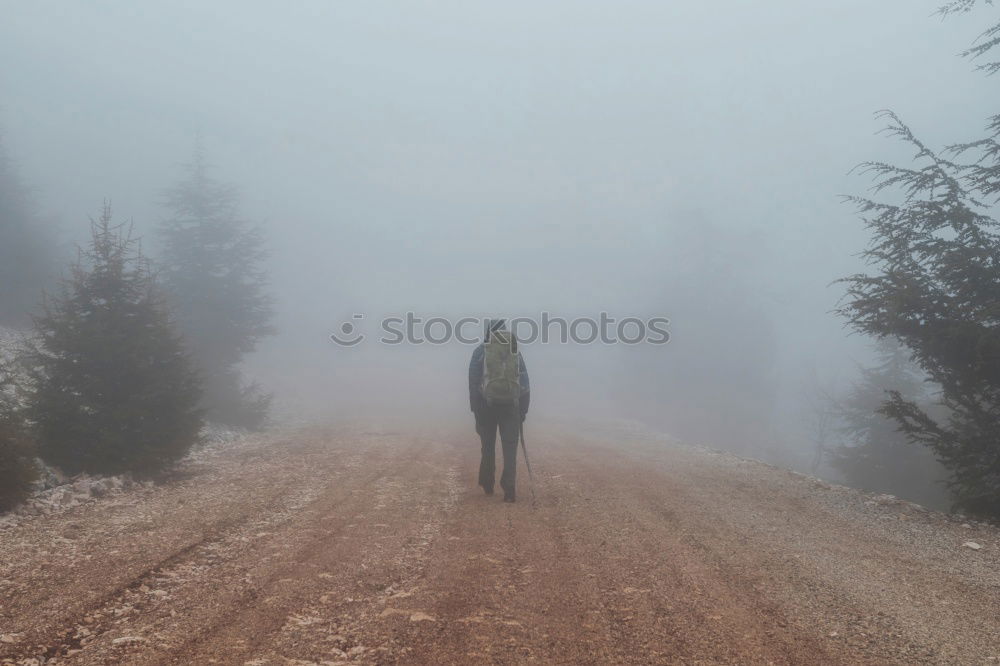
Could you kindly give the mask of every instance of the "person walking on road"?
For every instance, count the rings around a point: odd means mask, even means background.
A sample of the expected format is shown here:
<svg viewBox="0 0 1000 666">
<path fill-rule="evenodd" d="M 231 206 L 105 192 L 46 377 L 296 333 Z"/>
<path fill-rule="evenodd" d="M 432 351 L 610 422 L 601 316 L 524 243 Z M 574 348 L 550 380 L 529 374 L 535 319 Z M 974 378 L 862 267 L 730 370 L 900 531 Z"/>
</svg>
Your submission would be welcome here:
<svg viewBox="0 0 1000 666">
<path fill-rule="evenodd" d="M 488 496 L 494 493 L 496 458 L 495 452 L 496 438 L 499 430 L 503 459 L 503 470 L 499 481 L 506 502 L 515 502 L 517 448 L 521 425 L 527 416 L 530 400 L 530 384 L 524 360 L 517 348 L 517 342 L 512 333 L 507 331 L 504 319 L 488 320 L 484 340 L 473 352 L 469 369 L 469 384 L 470 406 L 475 418 L 476 431 L 481 438 L 481 459 L 479 473 L 479 484 Z"/>
</svg>

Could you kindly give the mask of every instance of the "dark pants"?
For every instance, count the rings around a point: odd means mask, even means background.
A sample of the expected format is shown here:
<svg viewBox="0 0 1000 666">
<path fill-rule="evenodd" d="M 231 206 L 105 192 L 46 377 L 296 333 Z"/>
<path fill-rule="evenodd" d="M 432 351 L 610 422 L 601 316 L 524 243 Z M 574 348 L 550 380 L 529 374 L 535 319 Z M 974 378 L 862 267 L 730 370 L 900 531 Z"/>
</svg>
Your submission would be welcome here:
<svg viewBox="0 0 1000 666">
<path fill-rule="evenodd" d="M 495 456 L 496 436 L 499 428 L 504 463 L 500 484 L 506 496 L 513 497 L 515 492 L 517 447 L 521 420 L 517 406 L 503 407 L 485 407 L 475 412 L 476 422 L 476 430 L 481 439 L 481 450 L 482 454 L 479 475 L 479 484 L 489 491 L 493 489 L 495 478 L 496 454 Z"/>
</svg>

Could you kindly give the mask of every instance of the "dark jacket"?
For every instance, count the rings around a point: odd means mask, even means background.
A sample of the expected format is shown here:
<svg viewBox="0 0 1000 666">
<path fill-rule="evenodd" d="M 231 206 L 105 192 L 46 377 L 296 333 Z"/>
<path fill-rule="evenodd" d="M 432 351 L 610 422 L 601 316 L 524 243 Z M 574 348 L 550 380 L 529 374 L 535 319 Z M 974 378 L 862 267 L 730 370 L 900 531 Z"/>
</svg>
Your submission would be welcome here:
<svg viewBox="0 0 1000 666">
<path fill-rule="evenodd" d="M 479 344 L 473 352 L 469 368 L 469 385 L 470 405 L 472 412 L 477 412 L 487 407 L 482 393 L 482 386 L 485 349 L 483 344 Z M 530 402 L 530 384 L 527 369 L 522 355 L 518 351 L 519 364 L 520 368 L 519 373 L 521 390 L 519 402 L 520 413 L 522 417 L 527 414 Z"/>
</svg>

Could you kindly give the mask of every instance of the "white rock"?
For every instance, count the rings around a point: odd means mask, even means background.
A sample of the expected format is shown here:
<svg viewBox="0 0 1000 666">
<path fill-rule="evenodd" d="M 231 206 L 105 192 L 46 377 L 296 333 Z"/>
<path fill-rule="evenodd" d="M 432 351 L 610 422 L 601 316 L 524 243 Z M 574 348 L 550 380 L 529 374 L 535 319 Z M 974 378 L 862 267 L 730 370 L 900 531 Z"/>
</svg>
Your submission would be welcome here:
<svg viewBox="0 0 1000 666">
<path fill-rule="evenodd" d="M 977 551 L 981 549 L 982 545 L 976 542 L 968 541 L 962 544 L 963 546 Z"/>
<path fill-rule="evenodd" d="M 137 636 L 123 636 L 112 640 L 112 645 L 124 645 L 129 644 L 142 643 L 147 642 L 145 638 Z"/>
<path fill-rule="evenodd" d="M 417 622 L 428 621 L 433 622 L 437 620 L 429 614 L 419 611 L 410 614 L 410 622 Z"/>
</svg>

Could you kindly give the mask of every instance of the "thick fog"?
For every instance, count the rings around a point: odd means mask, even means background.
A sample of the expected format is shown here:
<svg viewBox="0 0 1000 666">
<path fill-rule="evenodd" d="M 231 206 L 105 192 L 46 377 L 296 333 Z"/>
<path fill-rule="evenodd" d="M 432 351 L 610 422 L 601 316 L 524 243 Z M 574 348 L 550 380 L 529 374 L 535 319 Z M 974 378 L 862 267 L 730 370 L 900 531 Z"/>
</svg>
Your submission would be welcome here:
<svg viewBox="0 0 1000 666">
<path fill-rule="evenodd" d="M 941 0 L 819 3 L 792 2 L 458 2 L 5 2 L 0 27 L 0 126 L 8 152 L 67 245 L 81 238 L 106 197 L 118 218 L 132 218 L 154 257 L 163 189 L 177 178 L 200 136 L 215 176 L 240 188 L 242 215 L 262 225 L 271 254 L 268 265 L 278 330 L 248 362 L 246 371 L 274 394 L 279 419 L 426 418 L 469 420 L 465 377 L 471 346 L 380 345 L 378 320 L 387 315 L 566 317 L 669 317 L 671 340 L 667 345 L 523 345 L 532 383 L 532 419 L 619 417 L 640 420 L 687 440 L 773 458 L 808 448 L 802 414 L 815 387 L 844 385 L 869 354 L 868 341 L 850 336 L 832 311 L 844 289 L 830 282 L 855 271 L 868 234 L 840 195 L 864 193 L 871 182 L 849 170 L 864 159 L 907 160 L 910 152 L 876 134 L 882 124 L 872 113 L 891 106 L 933 146 L 971 138 L 991 111 L 981 74 L 959 57 L 980 28 L 962 15 L 945 22 L 932 16 Z M 366 342 L 350 348 L 335 345 L 328 336 L 358 313 Z"/>
</svg>

